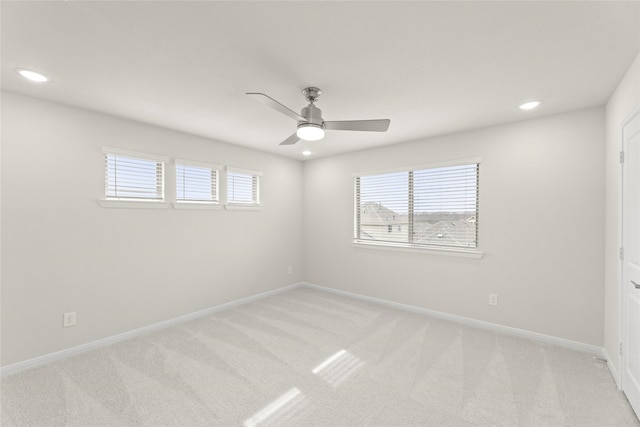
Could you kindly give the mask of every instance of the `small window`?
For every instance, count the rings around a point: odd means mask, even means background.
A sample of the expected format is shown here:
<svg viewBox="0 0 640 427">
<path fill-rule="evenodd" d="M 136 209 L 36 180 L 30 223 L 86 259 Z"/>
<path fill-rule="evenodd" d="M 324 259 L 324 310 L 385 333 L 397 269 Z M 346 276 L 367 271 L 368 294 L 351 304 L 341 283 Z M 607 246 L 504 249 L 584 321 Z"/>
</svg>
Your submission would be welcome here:
<svg viewBox="0 0 640 427">
<path fill-rule="evenodd" d="M 138 153 L 117 149 L 107 148 L 103 149 L 105 157 L 105 200 L 154 201 L 164 201 L 164 169 L 165 159 L 157 156 Z"/>
<path fill-rule="evenodd" d="M 176 174 L 176 202 L 185 202 L 216 203 L 219 201 L 219 193 L 218 189 L 219 185 L 219 166 L 177 159 L 175 160 Z"/>
<path fill-rule="evenodd" d="M 469 164 L 449 164 L 439 167 L 426 167 L 376 174 L 361 174 L 354 177 L 355 193 L 355 241 L 362 243 L 374 243 L 393 246 L 430 247 L 477 248 L 478 222 L 478 191 L 479 161 Z"/>
<path fill-rule="evenodd" d="M 260 206 L 260 179 L 261 173 L 233 168 L 227 168 L 227 204 L 239 206 Z"/>
</svg>

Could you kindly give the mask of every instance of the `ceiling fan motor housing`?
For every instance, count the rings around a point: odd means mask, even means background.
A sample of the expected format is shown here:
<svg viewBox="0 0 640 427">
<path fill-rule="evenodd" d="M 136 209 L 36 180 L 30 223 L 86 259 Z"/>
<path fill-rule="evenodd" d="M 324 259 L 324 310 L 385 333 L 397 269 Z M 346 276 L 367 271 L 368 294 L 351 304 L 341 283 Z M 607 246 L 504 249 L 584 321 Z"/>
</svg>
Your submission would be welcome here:
<svg viewBox="0 0 640 427">
<path fill-rule="evenodd" d="M 299 121 L 297 126 L 308 124 L 312 124 L 324 128 L 324 121 L 322 117 L 322 110 L 316 107 L 312 103 L 308 106 L 303 108 L 301 112 L 301 116 L 305 118 L 305 121 Z"/>
</svg>

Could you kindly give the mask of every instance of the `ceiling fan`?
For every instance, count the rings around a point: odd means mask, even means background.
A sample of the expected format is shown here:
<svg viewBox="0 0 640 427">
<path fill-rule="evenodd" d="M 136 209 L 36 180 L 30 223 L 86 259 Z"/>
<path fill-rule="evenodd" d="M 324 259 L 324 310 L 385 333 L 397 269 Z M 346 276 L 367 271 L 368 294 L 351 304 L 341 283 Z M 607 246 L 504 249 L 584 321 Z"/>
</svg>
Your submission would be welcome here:
<svg viewBox="0 0 640 427">
<path fill-rule="evenodd" d="M 323 138 L 325 129 L 330 130 L 365 131 L 379 132 L 383 132 L 387 131 L 390 124 L 390 119 L 366 120 L 336 121 L 325 121 L 322 117 L 322 111 L 314 105 L 315 102 L 321 94 L 321 89 L 314 87 L 307 87 L 302 92 L 309 105 L 303 108 L 299 114 L 267 95 L 262 93 L 247 93 L 247 95 L 258 96 L 260 100 L 276 110 L 292 118 L 298 122 L 296 132 L 279 144 L 282 145 L 291 145 L 296 143 L 300 140 L 313 141 L 319 140 Z"/>
</svg>

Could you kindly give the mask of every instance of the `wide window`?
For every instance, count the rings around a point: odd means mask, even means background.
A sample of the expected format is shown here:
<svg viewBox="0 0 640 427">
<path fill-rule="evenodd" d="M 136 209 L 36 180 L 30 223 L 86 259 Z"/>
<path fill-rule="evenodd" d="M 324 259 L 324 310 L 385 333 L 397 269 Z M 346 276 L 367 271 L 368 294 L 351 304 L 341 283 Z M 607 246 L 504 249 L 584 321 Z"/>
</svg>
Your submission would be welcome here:
<svg viewBox="0 0 640 427">
<path fill-rule="evenodd" d="M 478 194 L 479 160 L 472 163 L 456 164 L 410 169 L 385 173 L 355 175 L 354 179 L 355 189 L 355 236 L 356 242 L 427 247 L 476 248 L 478 232 Z"/>
<path fill-rule="evenodd" d="M 227 182 L 227 205 L 245 207 L 260 206 L 260 172 L 244 170 L 228 167 L 226 176 Z"/>
<path fill-rule="evenodd" d="M 110 200 L 164 201 L 164 167 L 165 159 L 160 157 L 105 147 L 103 151 L 105 156 L 105 199 Z"/>
<path fill-rule="evenodd" d="M 217 203 L 219 200 L 219 166 L 184 160 L 175 159 L 176 177 L 176 202 Z"/>
</svg>

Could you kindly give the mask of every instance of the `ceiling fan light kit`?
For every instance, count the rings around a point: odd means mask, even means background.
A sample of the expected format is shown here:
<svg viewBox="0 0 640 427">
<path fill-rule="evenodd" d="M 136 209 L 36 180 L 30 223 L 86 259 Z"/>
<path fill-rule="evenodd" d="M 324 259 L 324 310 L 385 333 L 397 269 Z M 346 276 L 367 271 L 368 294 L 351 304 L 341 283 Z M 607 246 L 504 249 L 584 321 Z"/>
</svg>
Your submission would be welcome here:
<svg viewBox="0 0 640 427">
<path fill-rule="evenodd" d="M 323 138 L 325 133 L 323 127 L 319 125 L 311 123 L 300 123 L 297 129 L 296 134 L 301 140 L 310 141 L 315 141 L 319 140 Z"/>
<path fill-rule="evenodd" d="M 325 129 L 334 130 L 366 131 L 381 132 L 387 131 L 390 123 L 389 119 L 367 120 L 337 121 L 325 121 L 322 117 L 322 110 L 313 105 L 321 93 L 321 89 L 314 87 L 307 87 L 302 92 L 309 105 L 303 108 L 299 114 L 267 95 L 262 93 L 247 93 L 247 95 L 252 95 L 259 96 L 259 99 L 264 102 L 272 108 L 296 120 L 298 123 L 296 132 L 286 139 L 279 145 L 291 145 L 296 143 L 300 140 L 315 141 L 322 139 L 324 137 Z"/>
</svg>

